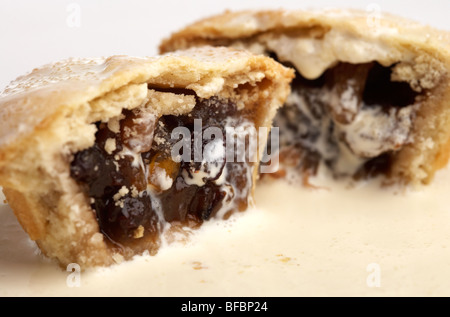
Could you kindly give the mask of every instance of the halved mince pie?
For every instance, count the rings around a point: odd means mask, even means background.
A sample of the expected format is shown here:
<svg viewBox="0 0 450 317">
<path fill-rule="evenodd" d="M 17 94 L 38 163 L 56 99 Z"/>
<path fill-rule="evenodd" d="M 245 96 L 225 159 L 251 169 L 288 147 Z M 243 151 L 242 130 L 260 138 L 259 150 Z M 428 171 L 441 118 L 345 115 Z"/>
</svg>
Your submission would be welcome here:
<svg viewBox="0 0 450 317">
<path fill-rule="evenodd" d="M 24 228 L 45 254 L 64 265 L 74 262 L 83 266 L 108 265 L 147 251 L 154 255 L 160 244 L 162 234 L 177 233 L 185 226 L 196 227 L 212 217 L 225 218 L 235 211 L 244 211 L 251 202 L 258 166 L 276 110 L 286 100 L 293 72 L 269 58 L 227 48 L 199 48 L 155 58 L 140 58 L 117 56 L 104 59 L 72 59 L 39 68 L 11 83 L 0 97 L 0 182 L 9 203 Z M 238 150 L 229 157 L 228 142 L 244 135 L 244 145 L 251 143 L 250 136 L 263 145 L 244 152 L 243 159 L 237 158 Z"/>
<path fill-rule="evenodd" d="M 340 10 L 321 11 L 292 11 L 230 12 L 197 22 L 174 34 L 163 42 L 160 48 L 162 52 L 201 45 L 230 46 L 268 55 L 296 70 L 296 78 L 292 84 L 292 92 L 285 105 L 278 113 L 274 125 L 280 127 L 281 160 L 288 166 L 295 166 L 304 171 L 305 176 L 315 173 L 320 162 L 324 163 L 336 176 L 345 175 L 360 177 L 383 174 L 396 181 L 422 183 L 430 182 L 436 170 L 447 164 L 450 152 L 450 36 L 448 32 L 439 31 L 392 15 Z"/>
</svg>

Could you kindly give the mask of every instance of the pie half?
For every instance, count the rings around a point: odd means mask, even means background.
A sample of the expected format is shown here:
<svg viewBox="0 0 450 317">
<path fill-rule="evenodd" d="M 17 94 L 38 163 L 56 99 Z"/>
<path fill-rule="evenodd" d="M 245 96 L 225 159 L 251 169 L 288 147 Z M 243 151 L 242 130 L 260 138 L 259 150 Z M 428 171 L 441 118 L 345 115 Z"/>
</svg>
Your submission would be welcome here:
<svg viewBox="0 0 450 317">
<path fill-rule="evenodd" d="M 122 56 L 94 59 L 71 59 L 38 68 L 13 82 L 0 96 L 0 182 L 9 203 L 23 227 L 44 253 L 62 264 L 77 263 L 83 267 L 111 264 L 147 251 L 151 254 L 157 252 L 163 234 L 168 239 L 184 227 L 197 227 L 212 217 L 225 218 L 235 211 L 244 211 L 252 202 L 252 193 L 262 152 L 277 108 L 283 104 L 288 94 L 293 72 L 269 58 L 227 48 L 196 48 L 156 58 L 138 58 Z M 256 134 L 259 146 L 242 160 L 224 158 L 228 151 L 225 135 L 229 128 L 235 129 L 231 137 Z M 196 148 L 203 155 L 194 160 Z M 195 132 L 203 138 L 194 139 Z M 183 146 L 175 152 L 180 141 Z M 209 131 L 211 135 L 207 140 L 205 134 Z"/>
<path fill-rule="evenodd" d="M 259 11 L 229 12 L 197 22 L 174 34 L 160 45 L 161 52 L 202 45 L 229 46 L 265 54 L 295 69 L 297 78 L 292 82 L 292 92 L 285 105 L 279 112 L 274 124 L 280 127 L 281 160 L 286 162 L 285 166 L 294 166 L 302 170 L 306 176 L 316 172 L 319 163 L 324 163 L 335 176 L 347 175 L 359 178 L 383 174 L 396 181 L 419 183 L 428 183 L 438 169 L 446 165 L 450 151 L 450 36 L 448 32 L 440 31 L 392 15 L 343 10 L 307 11 Z"/>
</svg>

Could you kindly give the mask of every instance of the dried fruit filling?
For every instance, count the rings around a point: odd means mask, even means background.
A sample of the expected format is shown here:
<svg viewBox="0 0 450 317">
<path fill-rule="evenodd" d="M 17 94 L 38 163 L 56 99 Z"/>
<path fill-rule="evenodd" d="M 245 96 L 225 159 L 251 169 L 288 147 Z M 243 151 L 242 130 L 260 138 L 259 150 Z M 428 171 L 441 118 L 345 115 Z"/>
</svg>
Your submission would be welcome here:
<svg viewBox="0 0 450 317">
<path fill-rule="evenodd" d="M 98 129 L 95 143 L 92 147 L 75 154 L 71 166 L 71 176 L 79 183 L 83 185 L 94 209 L 102 232 L 108 237 L 110 242 L 123 246 L 131 244 L 137 239 L 143 238 L 157 240 L 165 225 L 170 224 L 197 226 L 214 216 L 226 217 L 234 211 L 242 211 L 247 208 L 252 182 L 253 163 L 248 161 L 240 162 L 225 160 L 226 127 L 231 126 L 249 125 L 242 110 L 240 112 L 232 101 L 215 98 L 206 99 L 197 98 L 196 107 L 187 115 L 167 115 L 157 118 L 149 108 L 140 108 L 132 111 L 124 110 L 120 117 L 112 119 L 107 123 L 97 123 Z M 195 119 L 201 119 L 201 132 L 210 127 L 220 128 L 224 138 L 204 138 L 199 140 L 193 137 L 195 129 Z M 182 138 L 172 138 L 172 131 L 182 126 L 189 134 L 188 145 L 175 152 Z M 195 161 L 195 148 L 201 148 L 203 159 Z M 191 152 L 188 159 L 184 159 L 186 149 Z"/>
<path fill-rule="evenodd" d="M 363 64 L 340 63 L 327 71 L 316 80 L 307 80 L 298 73 L 292 85 L 292 92 L 285 105 L 276 116 L 274 126 L 280 126 L 280 160 L 288 165 L 295 165 L 310 175 L 316 173 L 319 162 L 324 162 L 336 176 L 347 175 L 357 177 L 374 176 L 381 173 L 388 174 L 390 161 L 393 155 L 406 144 L 412 142 L 410 134 L 417 106 L 420 102 L 420 93 L 413 90 L 408 83 L 391 80 L 393 66 L 386 67 L 374 62 Z"/>
</svg>

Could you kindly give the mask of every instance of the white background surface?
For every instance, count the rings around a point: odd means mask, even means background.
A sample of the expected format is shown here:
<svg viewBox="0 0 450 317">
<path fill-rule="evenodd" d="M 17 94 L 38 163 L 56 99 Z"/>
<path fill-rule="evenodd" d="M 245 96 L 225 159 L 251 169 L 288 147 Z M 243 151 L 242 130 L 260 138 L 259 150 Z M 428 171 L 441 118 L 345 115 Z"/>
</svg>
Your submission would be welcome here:
<svg viewBox="0 0 450 317">
<path fill-rule="evenodd" d="M 80 57 L 103 56 L 116 54 L 141 55 L 153 55 L 157 53 L 157 47 L 161 39 L 185 25 L 205 16 L 221 13 L 226 9 L 263 8 L 309 8 L 334 7 L 366 9 L 374 4 L 379 6 L 382 10 L 420 21 L 441 28 L 450 30 L 450 0 L 440 0 L 398 1 L 392 0 L 350 0 L 344 1 L 312 0 L 229 0 L 225 1 L 211 0 L 156 0 L 77 0 L 0 0 L 0 91 L 4 88 L 9 81 L 40 65 L 68 57 Z M 80 23 L 79 27 L 73 25 L 72 15 L 76 9 L 73 4 L 79 5 L 80 11 Z"/>
</svg>

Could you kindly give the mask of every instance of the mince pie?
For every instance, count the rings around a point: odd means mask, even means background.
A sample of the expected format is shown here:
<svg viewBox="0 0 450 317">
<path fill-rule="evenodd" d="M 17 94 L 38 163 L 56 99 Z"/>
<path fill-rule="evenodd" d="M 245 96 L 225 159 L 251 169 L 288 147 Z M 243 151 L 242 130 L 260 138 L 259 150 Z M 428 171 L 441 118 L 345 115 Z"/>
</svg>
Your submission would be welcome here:
<svg viewBox="0 0 450 317">
<path fill-rule="evenodd" d="M 306 176 L 316 173 L 318 166 L 323 163 L 336 176 L 349 176 L 357 178 L 364 178 L 381 174 L 399 182 L 428 183 L 436 171 L 448 162 L 450 151 L 450 34 L 408 20 L 385 14 L 371 14 L 360 11 L 332 10 L 318 11 L 281 11 L 259 11 L 229 12 L 197 22 L 174 34 L 163 42 L 160 48 L 163 53 L 178 49 L 206 45 L 235 47 L 270 56 L 296 71 L 296 77 L 292 84 L 292 92 L 283 108 L 278 113 L 273 126 L 280 126 L 280 159 L 286 167 L 294 167 Z"/>
<path fill-rule="evenodd" d="M 179 234 L 186 227 L 195 228 L 211 218 L 228 218 L 232 212 L 245 210 L 251 203 L 258 167 L 277 108 L 285 102 L 294 72 L 269 58 L 231 49 L 210 47 L 192 49 L 154 58 L 116 56 L 104 59 L 71 59 L 39 68 L 11 83 L 0 97 L 0 182 L 9 203 L 23 227 L 44 253 L 64 265 L 74 262 L 83 266 L 108 265 L 147 251 L 152 255 L 158 250 L 164 235 Z M 258 138 L 253 152 L 247 148 L 243 159 L 237 159 L 238 149 L 229 157 L 228 143 L 233 139 L 237 146 L 243 134 L 245 144 L 250 144 L 250 137 Z"/>
</svg>

